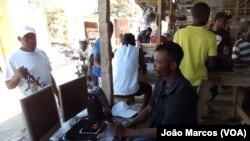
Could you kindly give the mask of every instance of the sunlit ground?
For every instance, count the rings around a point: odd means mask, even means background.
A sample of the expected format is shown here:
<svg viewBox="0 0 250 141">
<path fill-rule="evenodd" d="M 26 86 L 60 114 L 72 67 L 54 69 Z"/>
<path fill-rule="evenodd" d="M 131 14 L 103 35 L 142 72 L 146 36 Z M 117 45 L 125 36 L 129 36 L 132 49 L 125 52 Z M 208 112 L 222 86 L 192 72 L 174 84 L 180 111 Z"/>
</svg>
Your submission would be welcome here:
<svg viewBox="0 0 250 141">
<path fill-rule="evenodd" d="M 0 86 L 0 123 L 4 122 L 6 120 L 18 114 L 21 110 L 19 104 L 19 100 L 18 102 L 20 92 L 17 89 L 13 90 L 7 90 L 7 89 L 4 83 L 3 74 L 0 74 L 1 79 Z"/>
</svg>

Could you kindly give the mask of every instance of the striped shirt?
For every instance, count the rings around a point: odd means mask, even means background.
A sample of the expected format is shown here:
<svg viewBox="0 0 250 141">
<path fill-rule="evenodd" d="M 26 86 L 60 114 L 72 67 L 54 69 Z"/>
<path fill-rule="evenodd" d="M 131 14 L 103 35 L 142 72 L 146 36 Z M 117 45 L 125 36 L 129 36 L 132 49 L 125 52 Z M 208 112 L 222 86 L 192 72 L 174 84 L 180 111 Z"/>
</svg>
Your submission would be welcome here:
<svg viewBox="0 0 250 141">
<path fill-rule="evenodd" d="M 249 61 L 250 59 L 250 42 L 248 42 L 242 39 L 238 39 L 240 40 L 236 41 L 235 45 L 233 46 L 232 59 L 239 59 L 245 61 Z"/>
</svg>

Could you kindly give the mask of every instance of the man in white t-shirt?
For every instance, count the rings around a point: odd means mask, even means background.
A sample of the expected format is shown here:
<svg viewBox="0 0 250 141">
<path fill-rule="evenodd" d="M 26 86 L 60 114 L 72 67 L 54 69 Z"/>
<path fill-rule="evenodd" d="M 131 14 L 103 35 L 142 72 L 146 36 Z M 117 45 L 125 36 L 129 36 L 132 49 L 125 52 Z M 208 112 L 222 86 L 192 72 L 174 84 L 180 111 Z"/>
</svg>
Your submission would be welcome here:
<svg viewBox="0 0 250 141">
<path fill-rule="evenodd" d="M 30 26 L 25 26 L 20 32 L 18 36 L 18 40 L 19 40 L 22 46 L 18 50 L 14 52 L 6 63 L 6 74 L 5 83 L 8 89 L 13 89 L 17 87 L 18 86 L 22 93 L 25 95 L 31 94 L 36 91 L 47 85 L 52 84 L 54 93 L 55 93 L 58 99 L 58 90 L 56 86 L 55 81 L 51 73 L 52 67 L 51 69 L 50 63 L 47 56 L 45 52 L 40 49 L 36 48 L 37 44 L 36 36 L 36 32 L 34 28 Z"/>
<path fill-rule="evenodd" d="M 152 91 L 152 89 L 151 85 L 146 83 L 138 82 L 138 78 L 139 68 L 140 66 L 140 70 L 144 73 L 146 73 L 146 65 L 143 56 L 142 51 L 140 52 L 139 48 L 135 47 L 135 39 L 133 34 L 129 33 L 128 34 L 124 34 L 123 41 L 123 46 L 118 48 L 117 49 L 114 56 L 113 63 L 113 77 L 114 95 L 121 96 L 129 96 L 133 95 L 138 96 L 144 94 L 144 100 L 142 105 L 142 109 L 146 107 L 150 99 Z"/>
</svg>

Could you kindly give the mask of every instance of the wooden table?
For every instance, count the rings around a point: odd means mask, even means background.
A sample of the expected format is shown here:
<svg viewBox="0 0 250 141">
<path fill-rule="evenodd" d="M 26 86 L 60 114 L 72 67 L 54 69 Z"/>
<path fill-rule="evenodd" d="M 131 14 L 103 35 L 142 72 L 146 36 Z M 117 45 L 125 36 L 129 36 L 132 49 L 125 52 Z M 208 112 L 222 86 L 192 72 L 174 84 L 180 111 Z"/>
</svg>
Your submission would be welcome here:
<svg viewBox="0 0 250 141">
<path fill-rule="evenodd" d="M 212 85 L 213 85 L 232 86 L 234 89 L 233 93 L 232 108 L 232 116 L 235 117 L 236 113 L 237 112 L 242 119 L 247 123 L 245 124 L 250 124 L 250 117 L 248 117 L 237 102 L 238 95 L 237 90 L 240 87 L 250 87 L 250 68 L 245 68 L 243 69 L 234 69 L 234 71 L 232 72 L 213 72 L 209 73 L 209 79 L 212 83 Z"/>
<path fill-rule="evenodd" d="M 141 43 L 138 45 L 142 48 L 143 52 L 155 51 L 157 44 L 155 43 Z"/>
</svg>

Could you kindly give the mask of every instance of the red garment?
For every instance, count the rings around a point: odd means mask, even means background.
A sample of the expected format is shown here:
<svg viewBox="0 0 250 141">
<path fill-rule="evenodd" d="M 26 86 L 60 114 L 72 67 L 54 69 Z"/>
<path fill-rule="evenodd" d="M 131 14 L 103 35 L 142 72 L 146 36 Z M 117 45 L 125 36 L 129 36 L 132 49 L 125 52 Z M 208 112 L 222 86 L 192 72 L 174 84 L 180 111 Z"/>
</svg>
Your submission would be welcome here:
<svg viewBox="0 0 250 141">
<path fill-rule="evenodd" d="M 151 43 L 156 43 L 157 41 L 157 35 L 156 34 L 152 36 L 151 39 Z M 165 44 L 166 42 L 167 44 L 167 37 L 166 37 L 162 35 L 161 36 L 161 43 Z"/>
</svg>

